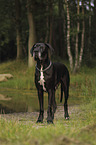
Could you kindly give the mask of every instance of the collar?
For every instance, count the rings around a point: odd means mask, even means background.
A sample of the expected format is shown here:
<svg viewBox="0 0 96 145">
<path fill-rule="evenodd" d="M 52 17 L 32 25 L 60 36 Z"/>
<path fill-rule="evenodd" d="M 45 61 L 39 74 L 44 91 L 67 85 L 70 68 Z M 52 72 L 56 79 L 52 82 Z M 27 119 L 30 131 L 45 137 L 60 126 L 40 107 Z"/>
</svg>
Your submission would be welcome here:
<svg viewBox="0 0 96 145">
<path fill-rule="evenodd" d="M 52 64 L 51 60 L 50 63 L 48 67 L 43 70 L 43 69 L 43 66 L 41 66 L 42 69 L 40 69 L 37 67 L 37 63 L 36 65 L 36 69 L 41 72 L 44 72 L 50 68 Z"/>
</svg>

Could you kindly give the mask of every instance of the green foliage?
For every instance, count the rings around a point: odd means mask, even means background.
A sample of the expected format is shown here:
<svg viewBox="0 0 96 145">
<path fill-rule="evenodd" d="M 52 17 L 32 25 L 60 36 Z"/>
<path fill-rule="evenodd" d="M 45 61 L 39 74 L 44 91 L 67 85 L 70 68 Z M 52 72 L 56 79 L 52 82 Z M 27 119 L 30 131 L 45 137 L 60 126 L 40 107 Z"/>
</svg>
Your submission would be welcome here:
<svg viewBox="0 0 96 145">
<path fill-rule="evenodd" d="M 0 39 L 1 37 L 0 42 L 0 46 L 4 46 L 4 44 L 8 44 L 11 40 L 14 35 L 14 28 L 12 25 L 12 19 L 11 21 L 13 11 L 12 8 L 12 2 L 11 4 L 8 0 L 7 4 L 6 1 L 1 0 L 0 3 Z M 12 11 L 9 11 L 10 8 Z M 10 30 L 12 30 L 13 28 L 13 31 Z M 12 33 L 12 37 L 11 35 Z"/>
<path fill-rule="evenodd" d="M 50 31 L 50 27 L 52 22 L 52 45 L 55 50 L 56 54 L 57 54 L 61 57 L 65 57 L 67 60 L 67 47 L 66 43 L 67 37 L 66 33 L 67 35 L 66 9 L 66 5 L 64 0 L 59 0 L 61 1 L 56 0 L 52 1 L 53 2 L 46 0 L 41 1 L 39 0 L 35 0 L 33 1 L 31 0 L 29 5 L 30 5 L 34 19 L 37 37 L 37 42 L 41 42 L 39 41 L 45 42 L 46 34 L 48 38 L 47 42 L 48 41 L 49 43 Z M 13 0 L 9 0 L 6 4 L 6 0 L 0 0 L 0 61 L 7 60 L 11 58 L 15 58 L 16 56 L 16 20 L 15 1 Z M 82 7 L 80 4 L 80 11 L 79 20 L 80 24 L 79 41 L 79 49 L 81 45 L 82 20 L 84 16 L 85 24 L 85 40 L 84 45 L 85 43 L 84 52 L 84 57 L 87 56 L 89 57 L 91 52 L 91 56 L 95 56 L 95 32 L 94 34 L 95 28 L 95 5 L 91 7 L 91 13 L 90 10 L 85 8 L 89 6 L 89 5 L 88 1 L 84 1 L 84 6 L 85 14 L 83 17 L 81 11 L 82 11 Z M 27 0 L 22 0 L 24 1 L 20 1 L 21 5 L 21 23 L 22 27 L 21 31 L 24 57 L 27 56 L 28 42 L 28 35 L 29 31 L 27 15 Z M 75 40 L 75 39 L 77 32 L 76 28 L 77 28 L 78 15 L 77 14 L 77 5 L 76 1 L 69 1 L 70 18 L 71 22 L 70 35 L 70 40 L 72 53 L 74 56 Z M 91 25 L 92 23 L 91 28 L 92 32 L 89 32 L 89 20 L 89 16 L 91 16 Z M 88 42 L 89 37 L 89 33 L 90 33 L 90 45 Z"/>
</svg>

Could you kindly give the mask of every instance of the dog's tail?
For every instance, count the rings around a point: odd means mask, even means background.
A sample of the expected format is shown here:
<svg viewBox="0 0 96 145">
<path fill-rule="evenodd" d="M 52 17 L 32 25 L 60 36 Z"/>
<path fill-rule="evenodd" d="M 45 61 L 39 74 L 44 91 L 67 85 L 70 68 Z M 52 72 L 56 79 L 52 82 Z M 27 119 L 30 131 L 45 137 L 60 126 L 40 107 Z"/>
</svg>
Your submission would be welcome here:
<svg viewBox="0 0 96 145">
<path fill-rule="evenodd" d="M 60 102 L 62 102 L 63 94 L 63 87 L 61 82 L 61 95 Z"/>
</svg>

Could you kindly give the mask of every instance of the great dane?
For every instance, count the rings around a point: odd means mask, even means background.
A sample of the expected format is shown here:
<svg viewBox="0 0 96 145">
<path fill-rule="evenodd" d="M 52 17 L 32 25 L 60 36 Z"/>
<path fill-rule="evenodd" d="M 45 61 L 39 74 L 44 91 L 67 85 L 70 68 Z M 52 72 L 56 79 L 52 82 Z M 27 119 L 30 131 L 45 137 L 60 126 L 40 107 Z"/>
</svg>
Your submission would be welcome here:
<svg viewBox="0 0 96 145">
<path fill-rule="evenodd" d="M 40 111 L 39 116 L 37 122 L 38 124 L 39 122 L 42 123 L 43 121 L 44 115 L 43 96 L 44 92 L 47 92 L 48 94 L 48 103 L 47 118 L 47 122 L 49 123 L 53 123 L 54 115 L 55 112 L 57 107 L 56 105 L 55 96 L 55 91 L 58 85 L 61 84 L 61 100 L 60 100 L 62 103 L 62 99 L 63 95 L 65 96 L 64 109 L 64 115 L 66 120 L 69 119 L 68 108 L 67 99 L 68 101 L 69 93 L 69 85 L 70 81 L 69 72 L 67 68 L 64 64 L 56 62 L 56 63 L 51 62 L 51 60 L 49 58 L 49 51 L 50 49 L 51 54 L 54 50 L 50 44 L 46 43 L 38 43 L 34 44 L 30 52 L 32 55 L 34 59 L 37 63 L 36 65 L 35 78 L 35 84 L 38 92 L 38 96 L 40 107 Z"/>
</svg>

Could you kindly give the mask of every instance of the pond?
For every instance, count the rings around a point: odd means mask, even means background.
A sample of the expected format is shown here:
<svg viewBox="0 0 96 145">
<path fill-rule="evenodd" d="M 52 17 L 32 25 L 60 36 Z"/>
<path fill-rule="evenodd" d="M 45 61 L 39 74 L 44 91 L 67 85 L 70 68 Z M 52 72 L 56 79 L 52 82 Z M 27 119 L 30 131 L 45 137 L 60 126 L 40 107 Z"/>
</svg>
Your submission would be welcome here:
<svg viewBox="0 0 96 145">
<path fill-rule="evenodd" d="M 7 88 L 1 88 L 0 86 L 0 113 L 2 114 L 13 113 L 26 112 L 30 112 L 39 111 L 39 104 L 38 100 L 37 91 L 36 89 L 30 90 L 22 90 Z M 68 100 L 68 104 L 71 105 L 76 105 L 81 103 L 85 103 L 84 98 L 82 98 L 75 94 L 73 95 L 70 91 L 70 96 Z M 56 101 L 58 105 L 62 105 L 63 105 L 64 101 L 64 97 L 62 103 L 63 104 L 60 104 L 60 95 L 61 95 L 60 91 L 60 87 L 59 87 L 56 92 L 55 97 L 56 95 Z M 47 109 L 48 105 L 48 94 L 46 93 L 44 93 L 44 109 Z"/>
<path fill-rule="evenodd" d="M 0 113 L 4 113 L 2 114 L 17 112 L 15 113 L 22 112 L 28 112 L 39 111 L 39 104 L 38 100 L 37 91 L 35 90 L 20 90 L 14 89 L 4 88 L 0 88 Z M 47 93 L 45 93 L 44 96 L 44 108 L 47 108 L 48 104 L 47 106 L 48 100 L 47 102 L 48 96 L 47 98 Z"/>
</svg>

